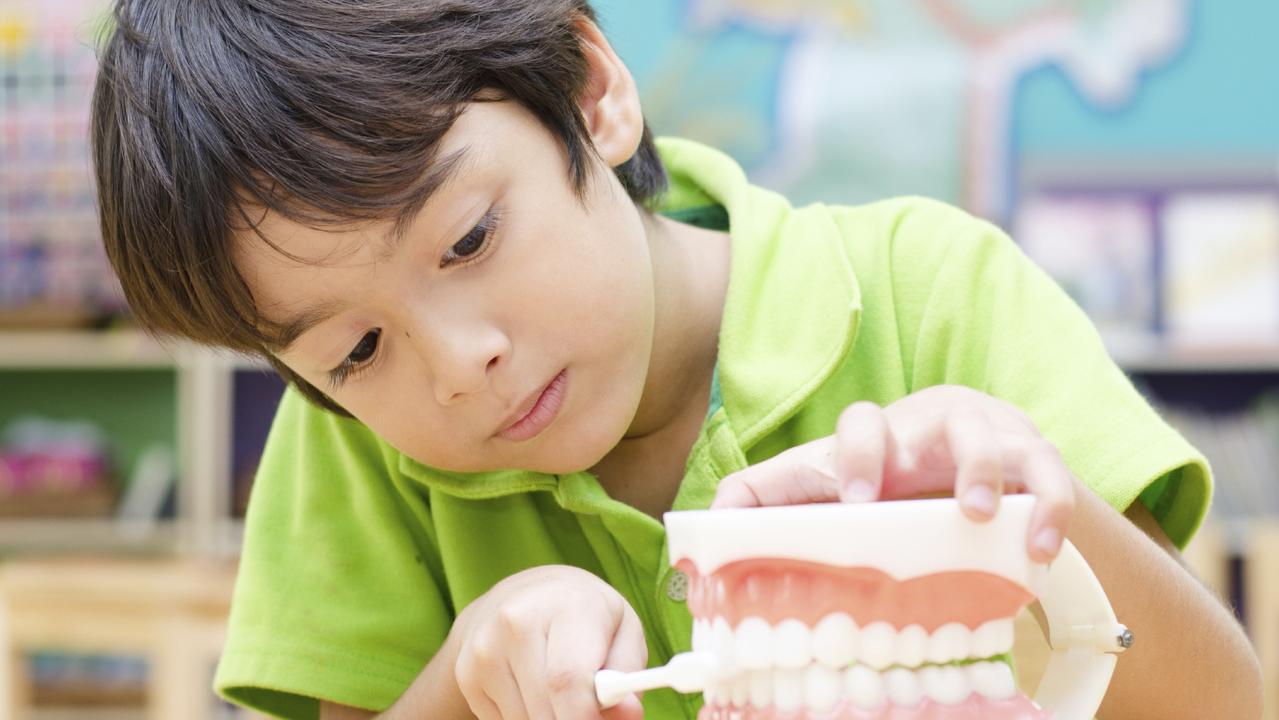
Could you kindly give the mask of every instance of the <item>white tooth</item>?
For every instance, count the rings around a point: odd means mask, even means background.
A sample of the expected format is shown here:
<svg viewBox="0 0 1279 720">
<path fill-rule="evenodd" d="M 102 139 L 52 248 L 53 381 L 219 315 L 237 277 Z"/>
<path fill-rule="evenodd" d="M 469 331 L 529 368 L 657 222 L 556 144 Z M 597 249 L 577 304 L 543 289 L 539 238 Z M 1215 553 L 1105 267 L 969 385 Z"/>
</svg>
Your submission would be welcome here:
<svg viewBox="0 0 1279 720">
<path fill-rule="evenodd" d="M 967 658 L 971 645 L 971 632 L 963 623 L 953 622 L 942 625 L 936 630 L 929 639 L 928 651 L 926 659 L 934 663 L 944 663 Z"/>
<path fill-rule="evenodd" d="M 739 708 L 744 708 L 748 701 L 750 690 L 750 681 L 748 673 L 744 672 L 738 672 L 730 683 L 730 690 L 731 702 L 734 707 Z"/>
<path fill-rule="evenodd" d="M 731 663 L 733 658 L 733 649 L 734 639 L 732 631 L 725 617 L 720 616 L 713 619 L 711 630 L 711 639 L 712 651 L 722 663 Z"/>
<path fill-rule="evenodd" d="M 1011 667 L 1004 662 L 995 661 L 974 663 L 966 667 L 973 690 L 981 695 L 995 699 L 1006 699 L 1016 694 L 1017 690 Z"/>
<path fill-rule="evenodd" d="M 767 621 L 759 617 L 753 616 L 740 621 L 734 633 L 734 646 L 733 655 L 735 663 L 741 668 L 750 669 L 768 668 L 772 663 L 773 651 L 772 629 Z"/>
<path fill-rule="evenodd" d="M 826 615 L 813 630 L 813 656 L 816 661 L 832 668 L 843 669 L 853 662 L 857 656 L 858 629 L 855 622 L 848 613 L 838 612 Z"/>
<path fill-rule="evenodd" d="M 896 664 L 909 667 L 916 667 L 922 664 L 927 655 L 929 640 L 927 632 L 920 624 L 912 624 L 898 632 L 896 642 Z"/>
<path fill-rule="evenodd" d="M 773 671 L 773 704 L 776 709 L 783 712 L 799 709 L 804 703 L 804 670 L 796 668 L 778 668 Z"/>
<path fill-rule="evenodd" d="M 1011 652 L 1014 641 L 1014 621 L 1011 617 L 1006 619 L 992 620 L 984 623 L 973 633 L 972 642 L 972 656 L 978 658 L 986 658 Z"/>
<path fill-rule="evenodd" d="M 964 670 L 956 666 L 948 665 L 946 666 L 929 666 L 919 669 L 918 675 L 925 694 L 936 702 L 945 705 L 956 705 L 968 698 L 972 691 L 970 681 Z"/>
<path fill-rule="evenodd" d="M 775 667 L 786 668 L 801 668 L 808 665 L 812 659 L 812 634 L 808 627 L 801 621 L 797 619 L 785 619 L 773 629 L 773 659 Z"/>
<path fill-rule="evenodd" d="M 747 673 L 749 686 L 748 699 L 750 704 L 757 709 L 765 709 L 771 706 L 773 694 L 772 670 L 754 670 Z"/>
<path fill-rule="evenodd" d="M 841 676 L 839 671 L 819 664 L 812 664 L 805 670 L 804 687 L 805 701 L 808 709 L 818 712 L 824 712 L 832 709 L 839 700 L 841 695 Z"/>
<path fill-rule="evenodd" d="M 876 708 L 884 702 L 885 696 L 885 691 L 883 679 L 879 673 L 863 665 L 856 665 L 844 671 L 843 676 L 846 695 L 854 707 L 865 710 Z"/>
<path fill-rule="evenodd" d="M 917 705 L 923 700 L 923 691 L 915 672 L 902 668 L 894 668 L 883 673 L 885 687 L 888 697 L 895 705 L 909 708 Z"/>
<path fill-rule="evenodd" d="M 878 621 L 863 627 L 859 635 L 859 658 L 861 662 L 875 669 L 881 670 L 893 664 L 895 660 L 895 641 L 896 633 L 893 627 L 886 622 Z"/>
<path fill-rule="evenodd" d="M 711 634 L 710 625 L 710 621 L 703 619 L 696 619 L 693 626 L 692 641 L 692 649 L 695 651 L 704 651 L 709 650 Z"/>
<path fill-rule="evenodd" d="M 718 685 L 714 680 L 708 682 L 703 692 L 704 703 L 709 706 L 717 705 L 719 700 Z"/>
</svg>

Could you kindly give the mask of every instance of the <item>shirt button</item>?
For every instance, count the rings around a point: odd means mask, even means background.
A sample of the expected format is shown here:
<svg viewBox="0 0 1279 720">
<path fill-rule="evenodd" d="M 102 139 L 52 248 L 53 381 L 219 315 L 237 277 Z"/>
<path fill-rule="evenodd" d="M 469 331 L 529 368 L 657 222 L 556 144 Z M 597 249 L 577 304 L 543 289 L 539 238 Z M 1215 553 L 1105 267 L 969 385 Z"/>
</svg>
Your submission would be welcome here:
<svg viewBox="0 0 1279 720">
<path fill-rule="evenodd" d="M 672 571 L 668 577 L 666 588 L 667 597 L 674 602 L 684 602 L 687 597 L 689 586 L 689 579 L 686 573 L 677 569 Z"/>
</svg>

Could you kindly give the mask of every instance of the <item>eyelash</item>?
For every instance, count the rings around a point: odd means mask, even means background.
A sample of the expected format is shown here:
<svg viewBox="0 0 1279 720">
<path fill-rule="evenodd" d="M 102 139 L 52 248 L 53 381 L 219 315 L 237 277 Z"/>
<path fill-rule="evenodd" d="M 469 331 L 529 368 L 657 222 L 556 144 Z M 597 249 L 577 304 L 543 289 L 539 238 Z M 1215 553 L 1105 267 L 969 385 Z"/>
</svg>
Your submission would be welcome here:
<svg viewBox="0 0 1279 720">
<path fill-rule="evenodd" d="M 480 261 L 490 254 L 494 243 L 493 241 L 501 216 L 498 208 L 494 207 L 490 209 L 476 226 L 464 237 L 446 251 L 446 257 L 440 260 L 440 269 L 455 265 L 462 267 Z M 331 390 L 335 390 L 366 372 L 380 356 L 381 342 L 379 342 L 382 330 L 376 329 L 363 334 L 356 346 L 340 364 L 329 372 L 329 382 Z M 356 353 L 371 334 L 374 338 L 376 344 L 369 359 L 354 363 L 350 357 Z M 479 247 L 468 256 L 456 256 L 453 249 L 472 239 L 478 230 L 480 234 Z"/>
</svg>

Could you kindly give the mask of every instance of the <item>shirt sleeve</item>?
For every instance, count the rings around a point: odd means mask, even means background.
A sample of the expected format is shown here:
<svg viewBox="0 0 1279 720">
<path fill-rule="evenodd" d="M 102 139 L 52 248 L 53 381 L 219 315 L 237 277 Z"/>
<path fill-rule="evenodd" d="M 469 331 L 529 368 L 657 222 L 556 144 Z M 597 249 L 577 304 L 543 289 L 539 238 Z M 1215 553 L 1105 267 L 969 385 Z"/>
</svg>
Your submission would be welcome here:
<svg viewBox="0 0 1279 720">
<path fill-rule="evenodd" d="M 1140 497 L 1177 547 L 1184 547 L 1199 527 L 1211 502 L 1212 476 L 1205 458 L 1155 412 L 1109 355 L 1091 322 L 1079 307 L 997 227 L 940 203 L 915 199 L 902 205 L 896 219 L 891 257 L 899 293 L 894 302 L 903 327 L 918 329 L 904 334 L 902 355 L 910 367 L 911 391 L 942 383 L 966 385 L 1006 400 L 1028 413 L 1041 432 L 1060 449 L 1066 462 L 1078 479 L 1121 512 Z"/>
<path fill-rule="evenodd" d="M 270 432 L 249 505 L 243 551 L 230 616 L 227 641 L 215 678 L 215 690 L 228 701 L 284 718 L 318 718 L 319 699 L 380 712 L 393 704 L 421 671 L 447 635 L 453 617 L 440 568 L 426 490 L 416 491 L 397 471 L 398 455 L 359 423 L 318 409 L 291 388 L 285 395 Z"/>
</svg>

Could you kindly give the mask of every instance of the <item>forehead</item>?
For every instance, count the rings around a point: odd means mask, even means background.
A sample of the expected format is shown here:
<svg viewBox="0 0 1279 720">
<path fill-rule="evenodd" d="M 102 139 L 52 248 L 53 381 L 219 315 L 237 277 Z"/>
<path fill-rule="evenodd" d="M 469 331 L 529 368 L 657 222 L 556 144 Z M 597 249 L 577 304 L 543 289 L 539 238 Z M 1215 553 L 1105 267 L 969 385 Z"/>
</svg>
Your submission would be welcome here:
<svg viewBox="0 0 1279 720">
<path fill-rule="evenodd" d="M 424 172 L 424 176 L 437 175 L 441 182 L 421 203 L 410 208 L 404 219 L 393 213 L 382 219 L 312 223 L 251 203 L 244 204 L 246 223 L 231 233 L 235 263 L 248 282 L 253 285 L 253 269 L 262 265 L 309 265 L 341 262 L 370 243 L 386 248 L 410 224 L 437 226 L 459 210 L 458 195 L 488 182 L 500 162 L 515 167 L 521 166 L 512 156 L 526 140 L 529 131 L 539 127 L 530 114 L 509 102 L 479 102 L 468 104 L 437 145 L 433 153 L 436 160 Z"/>
</svg>

